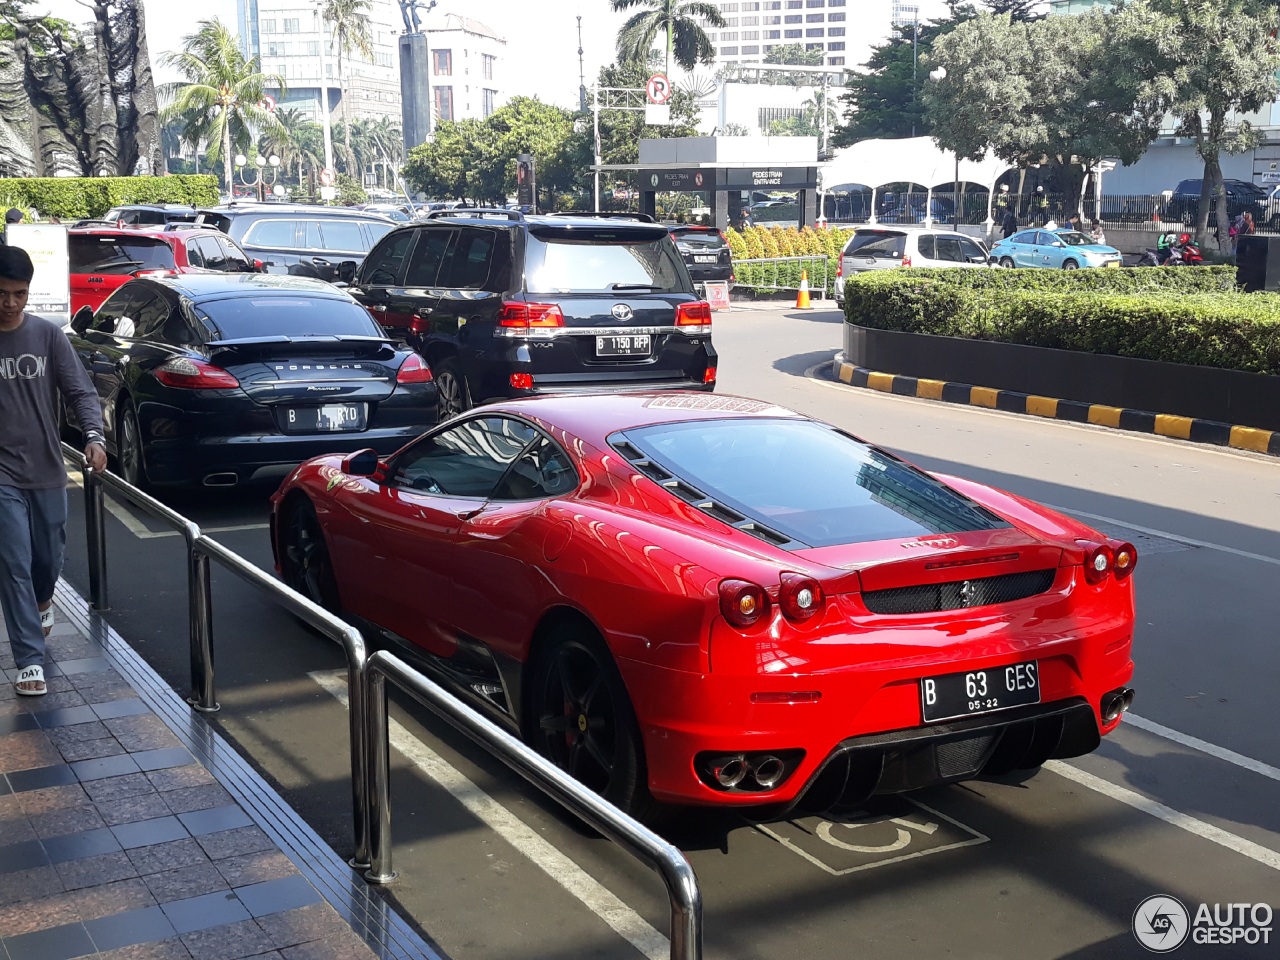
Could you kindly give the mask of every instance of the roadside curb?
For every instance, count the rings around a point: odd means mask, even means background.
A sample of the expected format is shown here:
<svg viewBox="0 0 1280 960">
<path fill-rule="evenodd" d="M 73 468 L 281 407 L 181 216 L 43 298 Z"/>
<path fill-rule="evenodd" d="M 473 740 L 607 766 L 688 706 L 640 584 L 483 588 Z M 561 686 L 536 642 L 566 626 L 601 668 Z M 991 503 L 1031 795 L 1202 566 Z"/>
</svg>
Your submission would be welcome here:
<svg viewBox="0 0 1280 960">
<path fill-rule="evenodd" d="M 1280 432 L 1174 415 L 1052 398 L 955 382 L 934 380 L 874 371 L 845 362 L 843 353 L 837 353 L 831 370 L 839 381 L 848 385 L 898 395 L 987 408 L 1007 412 L 1096 425 L 1280 456 Z"/>
</svg>

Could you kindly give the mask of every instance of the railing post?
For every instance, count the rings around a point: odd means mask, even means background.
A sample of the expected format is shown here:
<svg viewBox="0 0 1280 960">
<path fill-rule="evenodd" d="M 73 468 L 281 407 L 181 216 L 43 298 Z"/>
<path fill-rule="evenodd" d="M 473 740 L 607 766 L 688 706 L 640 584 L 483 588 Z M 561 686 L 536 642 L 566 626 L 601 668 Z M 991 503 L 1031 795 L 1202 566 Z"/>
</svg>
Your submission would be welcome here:
<svg viewBox="0 0 1280 960">
<path fill-rule="evenodd" d="M 390 798 L 389 793 L 389 736 L 385 677 L 375 662 L 366 666 L 367 743 L 370 790 L 369 835 L 370 866 L 364 875 L 370 883 L 383 884 L 395 880 L 397 876 L 392 867 Z"/>
<path fill-rule="evenodd" d="M 187 702 L 200 713 L 215 713 L 221 708 L 217 702 L 214 661 L 210 557 L 199 549 L 198 542 L 188 540 L 188 558 L 189 635 L 192 690 Z"/>
<path fill-rule="evenodd" d="M 372 778 L 370 773 L 369 746 L 371 740 L 366 673 L 367 661 L 362 637 L 352 628 L 347 629 L 355 634 L 359 642 L 343 644 L 348 662 L 348 702 L 349 736 L 352 772 L 352 791 L 355 850 L 349 864 L 352 868 L 363 872 L 370 867 L 370 835 Z"/>
<path fill-rule="evenodd" d="M 90 593 L 90 606 L 97 611 L 107 610 L 109 603 L 106 564 L 105 507 L 103 485 L 97 474 L 86 466 L 83 470 L 83 477 L 85 500 L 85 513 Z"/>
</svg>

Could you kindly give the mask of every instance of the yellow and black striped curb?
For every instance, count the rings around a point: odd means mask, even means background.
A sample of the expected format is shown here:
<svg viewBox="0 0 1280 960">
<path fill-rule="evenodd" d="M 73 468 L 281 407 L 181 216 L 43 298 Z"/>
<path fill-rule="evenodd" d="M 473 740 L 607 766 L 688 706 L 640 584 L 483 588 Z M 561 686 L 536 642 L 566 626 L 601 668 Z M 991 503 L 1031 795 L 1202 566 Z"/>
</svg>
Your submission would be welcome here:
<svg viewBox="0 0 1280 960">
<path fill-rule="evenodd" d="M 847 363 L 838 355 L 832 369 L 840 382 L 893 394 L 989 408 L 1007 412 L 1104 426 L 1280 456 L 1280 432 L 1180 416 L 1032 395 L 1013 391 L 878 372 Z"/>
</svg>

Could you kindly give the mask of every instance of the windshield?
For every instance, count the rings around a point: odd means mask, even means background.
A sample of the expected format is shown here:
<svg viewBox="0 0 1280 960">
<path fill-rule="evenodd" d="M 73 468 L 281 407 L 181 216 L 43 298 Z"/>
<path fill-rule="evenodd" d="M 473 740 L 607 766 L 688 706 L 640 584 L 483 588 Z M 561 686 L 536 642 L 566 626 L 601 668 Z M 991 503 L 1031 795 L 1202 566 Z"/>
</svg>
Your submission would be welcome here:
<svg viewBox="0 0 1280 960">
<path fill-rule="evenodd" d="M 566 293 L 627 290 L 658 293 L 691 292 L 692 285 L 675 245 L 666 234 L 654 239 L 633 239 L 636 234 L 596 232 L 584 237 L 578 231 L 558 230 L 529 233 L 526 260 L 526 290 L 531 293 Z"/>
<path fill-rule="evenodd" d="M 289 337 L 330 336 L 336 335 L 381 337 L 384 333 L 364 308 L 352 302 L 327 298 L 245 296 L 203 302 L 195 309 L 217 329 L 219 338 L 227 340 L 285 336 Z"/>
<path fill-rule="evenodd" d="M 163 240 L 141 237 L 98 236 L 71 234 L 68 239 L 70 270 L 75 274 L 129 275 L 143 270 L 173 270 L 175 266 L 173 249 Z"/>
<path fill-rule="evenodd" d="M 628 431 L 625 438 L 656 463 L 709 496 L 807 546 L 823 546 L 1007 527 L 1006 523 L 929 476 L 824 424 L 807 421 L 746 419 L 665 424 Z"/>
</svg>

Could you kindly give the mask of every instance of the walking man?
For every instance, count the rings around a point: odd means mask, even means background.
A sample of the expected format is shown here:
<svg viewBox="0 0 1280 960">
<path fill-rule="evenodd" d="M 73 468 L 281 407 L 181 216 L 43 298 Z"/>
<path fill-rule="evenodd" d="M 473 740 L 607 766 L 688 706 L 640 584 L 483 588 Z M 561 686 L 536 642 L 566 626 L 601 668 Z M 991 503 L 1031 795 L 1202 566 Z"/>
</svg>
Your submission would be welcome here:
<svg viewBox="0 0 1280 960">
<path fill-rule="evenodd" d="M 93 386 L 62 330 L 53 322 L 24 313 L 35 268 L 25 249 L 0 245 L 0 602 L 18 674 L 14 689 L 22 696 L 41 696 L 47 692 L 44 674 L 45 639 L 53 625 L 52 597 L 62 566 L 67 516 L 66 472 L 59 441 L 58 400 L 74 412 L 85 436 L 85 454 L 90 470 L 105 470 L 106 458 L 99 401 Z"/>
</svg>

